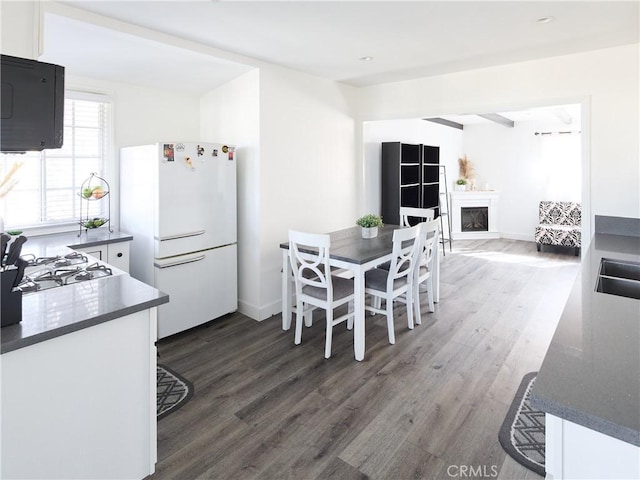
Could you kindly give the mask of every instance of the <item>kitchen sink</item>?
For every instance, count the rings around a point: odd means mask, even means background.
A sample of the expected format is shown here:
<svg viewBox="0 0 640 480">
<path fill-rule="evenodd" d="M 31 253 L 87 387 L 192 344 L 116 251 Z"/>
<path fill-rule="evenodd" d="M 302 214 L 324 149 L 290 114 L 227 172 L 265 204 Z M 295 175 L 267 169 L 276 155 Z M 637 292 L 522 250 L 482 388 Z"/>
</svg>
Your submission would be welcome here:
<svg viewBox="0 0 640 480">
<path fill-rule="evenodd" d="M 640 263 L 628 261 L 602 258 L 596 288 L 597 292 L 637 299 L 640 299 Z"/>
</svg>

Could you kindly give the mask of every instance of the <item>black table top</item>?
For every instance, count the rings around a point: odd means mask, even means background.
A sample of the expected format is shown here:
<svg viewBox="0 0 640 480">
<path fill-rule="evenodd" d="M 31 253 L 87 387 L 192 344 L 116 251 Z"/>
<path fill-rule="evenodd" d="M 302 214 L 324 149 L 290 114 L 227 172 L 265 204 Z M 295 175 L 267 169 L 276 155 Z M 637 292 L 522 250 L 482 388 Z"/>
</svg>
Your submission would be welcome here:
<svg viewBox="0 0 640 480">
<path fill-rule="evenodd" d="M 330 254 L 330 258 L 356 264 L 361 265 L 388 255 L 392 252 L 393 244 L 393 231 L 401 227 L 397 225 L 384 225 L 383 227 L 379 227 L 377 236 L 373 238 L 362 238 L 361 232 L 361 228 L 357 226 L 329 233 L 331 239 Z M 280 244 L 280 248 L 287 249 L 290 247 L 287 241 Z M 318 250 L 308 249 L 308 253 L 316 253 Z"/>
</svg>

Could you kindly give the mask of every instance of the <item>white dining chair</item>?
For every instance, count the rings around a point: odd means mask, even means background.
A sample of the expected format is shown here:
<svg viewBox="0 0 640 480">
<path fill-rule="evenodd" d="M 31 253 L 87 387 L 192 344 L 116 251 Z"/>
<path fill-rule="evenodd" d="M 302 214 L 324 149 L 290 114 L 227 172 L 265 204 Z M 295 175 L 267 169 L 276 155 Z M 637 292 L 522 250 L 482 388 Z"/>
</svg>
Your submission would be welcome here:
<svg viewBox="0 0 640 480">
<path fill-rule="evenodd" d="M 422 250 L 422 244 L 421 225 L 397 229 L 393 231 L 393 247 L 389 270 L 378 268 L 365 272 L 365 293 L 373 297 L 372 305 L 364 307 L 369 311 L 386 315 L 389 343 L 394 344 L 395 340 L 393 309 L 393 301 L 403 295 L 406 295 L 408 329 L 414 329 L 412 299 L 414 290 L 413 283 L 415 276 L 415 268 L 419 261 L 419 256 Z M 379 298 L 385 302 L 384 309 L 380 308 L 375 300 Z"/>
<path fill-rule="evenodd" d="M 430 208 L 400 207 L 399 211 L 400 217 L 400 222 L 401 226 L 412 226 L 410 222 L 410 217 L 419 219 L 419 223 L 433 220 L 435 215 L 434 209 Z"/>
<path fill-rule="evenodd" d="M 411 227 L 410 218 L 418 218 L 421 222 L 433 220 L 435 214 L 433 209 L 427 208 L 400 207 L 399 211 L 400 217 L 400 225 L 404 227 Z M 387 261 L 376 268 L 381 268 L 389 271 L 390 262 Z M 376 307 L 380 308 L 379 301 Z"/>
<path fill-rule="evenodd" d="M 412 226 L 411 223 L 410 218 L 416 218 L 420 220 L 420 223 L 434 220 L 435 213 L 434 209 L 430 208 L 400 207 L 399 212 L 401 226 L 406 227 Z M 389 270 L 390 266 L 390 262 L 386 262 L 376 267 Z M 380 298 L 376 298 L 373 305 L 377 308 L 380 308 L 381 304 Z M 420 318 L 416 319 L 416 323 L 420 324 Z"/>
<path fill-rule="evenodd" d="M 295 282 L 295 275 L 293 271 L 291 273 L 290 281 L 293 286 L 291 289 L 291 312 L 293 316 L 297 313 Z M 309 304 L 304 306 L 304 311 L 305 327 L 311 327 L 313 322 L 313 316 L 312 311 L 319 307 Z M 348 270 L 335 267 L 331 267 L 332 275 L 347 278 L 353 278 L 353 274 Z M 304 275 L 310 278 L 315 277 L 314 273 L 308 270 L 305 270 Z M 325 268 L 323 264 L 318 267 L 322 270 Z"/>
<path fill-rule="evenodd" d="M 334 309 L 345 304 L 352 303 L 354 298 L 354 284 L 352 279 L 331 275 L 331 270 L 329 262 L 330 248 L 330 236 L 326 234 L 314 234 L 289 230 L 289 256 L 294 277 L 296 294 L 296 314 L 295 345 L 301 344 L 303 318 L 308 307 L 316 307 L 324 309 L 326 313 L 326 327 L 325 358 L 331 357 L 332 335 L 333 327 L 346 320 L 348 329 L 353 329 L 354 312 L 351 304 L 347 313 L 334 319 Z"/>
<path fill-rule="evenodd" d="M 414 271 L 414 286 L 413 301 L 415 313 L 415 324 L 421 324 L 420 298 L 420 286 L 424 285 L 428 295 L 429 312 L 435 312 L 434 301 L 434 295 L 433 274 L 435 266 L 436 257 L 435 253 L 438 247 L 440 232 L 440 224 L 439 219 L 429 221 L 419 224 L 421 228 L 422 242 L 422 252 L 420 256 L 419 262 Z"/>
</svg>

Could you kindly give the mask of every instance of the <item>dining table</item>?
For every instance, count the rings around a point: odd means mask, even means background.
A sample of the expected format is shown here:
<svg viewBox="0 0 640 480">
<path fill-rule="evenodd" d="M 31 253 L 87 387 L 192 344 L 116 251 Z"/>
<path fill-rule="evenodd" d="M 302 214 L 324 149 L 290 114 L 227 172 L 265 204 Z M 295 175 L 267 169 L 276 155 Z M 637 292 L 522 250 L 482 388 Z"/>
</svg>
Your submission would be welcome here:
<svg viewBox="0 0 640 480">
<path fill-rule="evenodd" d="M 371 238 L 362 238 L 361 228 L 357 226 L 328 233 L 330 237 L 329 262 L 331 267 L 349 272 L 353 275 L 354 287 L 354 351 L 356 360 L 361 362 L 364 358 L 365 348 L 365 272 L 391 259 L 393 246 L 393 231 L 402 227 L 398 225 L 385 225 L 378 228 L 378 236 Z M 291 326 L 293 283 L 292 267 L 289 258 L 289 242 L 282 242 L 280 246 L 282 253 L 282 330 L 289 330 Z M 434 301 L 439 302 L 439 275 L 440 265 L 439 249 L 435 247 L 434 252 L 433 291 Z M 309 247 L 307 253 L 311 255 L 317 254 L 317 249 Z"/>
</svg>

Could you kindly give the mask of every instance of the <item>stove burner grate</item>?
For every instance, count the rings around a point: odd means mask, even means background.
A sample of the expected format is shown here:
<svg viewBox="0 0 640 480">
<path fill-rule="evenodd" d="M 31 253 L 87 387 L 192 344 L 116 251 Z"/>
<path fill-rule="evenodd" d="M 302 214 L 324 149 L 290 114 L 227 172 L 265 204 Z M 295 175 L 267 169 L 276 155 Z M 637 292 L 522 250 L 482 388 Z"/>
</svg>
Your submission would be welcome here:
<svg viewBox="0 0 640 480">
<path fill-rule="evenodd" d="M 96 263 L 90 265 L 86 267 L 85 268 L 86 271 L 93 272 L 102 272 L 104 277 L 105 276 L 109 276 L 113 275 L 113 273 L 111 269 L 102 264 L 100 264 L 96 262 Z"/>
<path fill-rule="evenodd" d="M 44 266 L 52 264 L 56 267 L 64 267 L 66 266 L 83 264 L 88 262 L 88 258 L 80 253 L 78 252 L 73 252 L 63 256 L 35 257 L 33 254 L 28 260 L 28 266 Z"/>
<path fill-rule="evenodd" d="M 76 260 L 75 261 L 74 263 L 86 263 L 88 262 L 88 258 L 84 255 L 79 252 L 73 252 L 64 256 L 64 260 L 65 259 L 72 261 Z"/>
<path fill-rule="evenodd" d="M 26 278 L 20 283 L 19 288 L 23 293 L 26 293 L 35 292 L 41 289 L 41 288 L 40 284 L 28 278 Z"/>
<path fill-rule="evenodd" d="M 60 258 L 59 256 L 53 257 L 37 257 L 33 256 L 27 260 L 28 262 L 28 266 L 40 266 L 47 265 L 54 262 Z M 23 256 L 24 259 L 25 258 L 27 256 Z"/>
<path fill-rule="evenodd" d="M 88 258 L 80 253 L 74 252 L 64 256 L 28 258 L 29 267 L 41 267 L 39 268 L 32 268 L 32 272 L 26 272 L 23 280 L 18 287 L 24 293 L 29 293 L 72 284 L 114 275 L 112 269 L 105 265 L 98 262 L 90 264 Z"/>
</svg>

